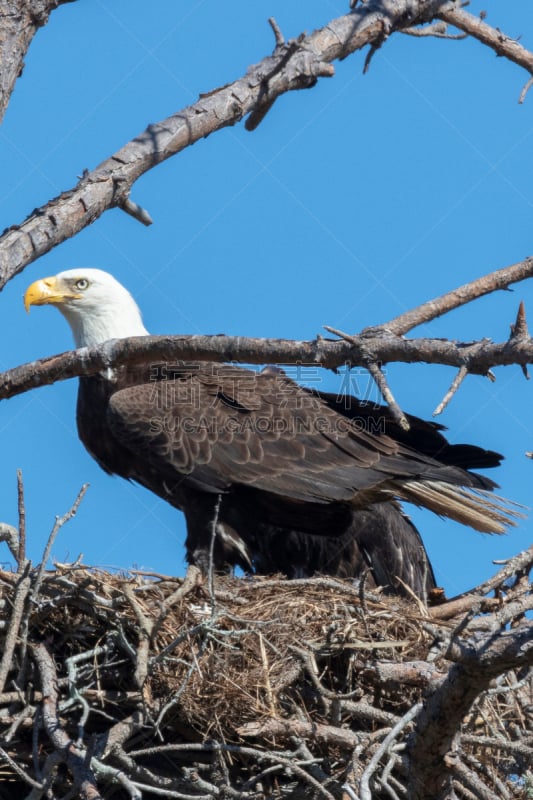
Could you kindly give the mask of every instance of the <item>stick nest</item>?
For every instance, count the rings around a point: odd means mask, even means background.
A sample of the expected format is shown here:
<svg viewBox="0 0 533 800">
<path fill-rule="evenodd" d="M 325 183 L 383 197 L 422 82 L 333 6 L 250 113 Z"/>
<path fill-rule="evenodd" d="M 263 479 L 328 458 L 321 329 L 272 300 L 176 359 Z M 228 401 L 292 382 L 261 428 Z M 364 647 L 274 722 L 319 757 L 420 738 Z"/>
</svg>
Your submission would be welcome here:
<svg viewBox="0 0 533 800">
<path fill-rule="evenodd" d="M 39 583 L 28 563 L 18 573 L 0 572 L 1 643 L 0 746 L 0 798 L 42 797 L 133 798 L 156 796 L 188 798 L 228 797 L 243 798 L 284 797 L 370 798 L 418 796 L 408 788 L 417 769 L 412 749 L 428 699 L 437 696 L 453 668 L 461 663 L 460 644 L 519 623 L 532 595 L 523 570 L 514 572 L 514 589 L 494 599 L 475 595 L 428 610 L 417 602 L 365 594 L 363 587 L 328 578 L 305 580 L 216 578 L 213 587 L 191 567 L 185 579 L 140 575 L 115 575 L 85 567 L 62 565 L 40 575 Z M 479 683 L 474 701 L 466 707 L 445 758 L 449 787 L 458 797 L 527 798 L 531 790 L 533 686 L 530 666 L 520 660 Z M 520 605 L 510 622 L 505 613 L 512 603 Z"/>
</svg>

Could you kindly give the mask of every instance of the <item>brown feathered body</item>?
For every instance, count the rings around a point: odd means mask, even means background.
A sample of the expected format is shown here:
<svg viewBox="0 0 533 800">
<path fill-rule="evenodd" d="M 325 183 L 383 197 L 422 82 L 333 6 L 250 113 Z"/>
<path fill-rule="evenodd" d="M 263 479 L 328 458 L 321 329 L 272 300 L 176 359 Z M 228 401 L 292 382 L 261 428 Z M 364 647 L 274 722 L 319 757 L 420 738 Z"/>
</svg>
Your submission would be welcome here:
<svg viewBox="0 0 533 800">
<path fill-rule="evenodd" d="M 79 434 L 86 447 L 105 470 L 141 484 L 184 512 L 187 524 L 186 554 L 188 561 L 207 570 L 211 546 L 216 570 L 237 565 L 260 572 L 280 571 L 291 576 L 321 573 L 355 577 L 368 568 L 376 585 L 401 586 L 401 580 L 423 597 L 434 585 L 433 573 L 418 532 L 396 503 L 397 498 L 411 501 L 482 530 L 496 530 L 506 522 L 505 512 L 485 494 L 496 484 L 469 469 L 497 466 L 501 456 L 471 445 L 449 445 L 436 424 L 410 417 L 411 429 L 403 432 L 384 407 L 363 403 L 352 397 L 327 394 L 302 388 L 275 367 L 258 372 L 238 367 L 203 362 L 156 365 L 150 368 L 122 367 L 112 373 L 80 379 L 77 415 Z"/>
</svg>

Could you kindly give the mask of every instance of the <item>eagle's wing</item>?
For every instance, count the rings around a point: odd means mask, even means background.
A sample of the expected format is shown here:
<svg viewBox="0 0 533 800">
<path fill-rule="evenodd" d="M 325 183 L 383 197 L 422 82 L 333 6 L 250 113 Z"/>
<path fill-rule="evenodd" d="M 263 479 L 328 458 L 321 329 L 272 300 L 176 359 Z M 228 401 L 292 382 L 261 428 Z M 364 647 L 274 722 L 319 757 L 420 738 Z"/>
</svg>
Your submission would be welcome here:
<svg viewBox="0 0 533 800">
<path fill-rule="evenodd" d="M 442 463 L 470 470 L 491 468 L 499 466 L 504 457 L 499 453 L 469 444 L 450 444 L 443 433 L 446 427 L 433 421 L 427 421 L 409 414 L 405 415 L 409 423 L 409 429 L 405 430 L 392 415 L 388 407 L 369 401 L 363 401 L 345 392 L 335 394 L 314 390 L 308 390 L 340 414 L 352 420 L 354 424 L 378 435 L 385 433 L 398 442 L 422 454 L 428 455 Z M 495 486 L 489 481 L 487 488 Z"/>
<path fill-rule="evenodd" d="M 181 372 L 175 377 L 135 386 L 117 392 L 110 398 L 108 421 L 114 436 L 134 453 L 162 471 L 187 476 L 188 483 L 204 491 L 220 492 L 237 483 L 304 502 L 350 501 L 356 505 L 390 497 L 403 482 L 438 481 L 461 486 L 479 486 L 476 477 L 456 467 L 441 464 L 430 457 L 410 449 L 386 435 L 374 435 L 339 413 L 318 396 L 303 389 L 282 374 L 263 373 L 227 366 L 204 364 Z"/>
<path fill-rule="evenodd" d="M 116 392 L 110 399 L 107 419 L 114 436 L 134 453 L 154 465 L 186 476 L 200 488 L 209 491 L 219 491 L 237 483 L 304 501 L 350 500 L 356 492 L 380 483 L 400 468 L 399 445 L 387 437 L 376 437 L 359 429 L 324 403 L 285 377 L 214 365 L 212 371 L 207 365 L 180 375 L 176 378 L 138 385 Z"/>
<path fill-rule="evenodd" d="M 344 578 L 359 578 L 369 569 L 368 586 L 383 586 L 385 590 L 401 594 L 409 594 L 409 588 L 426 601 L 428 593 L 436 586 L 434 574 L 419 533 L 411 521 L 394 502 L 376 503 L 368 509 L 352 509 L 342 535 L 329 537 L 303 534 L 298 531 L 282 529 L 272 525 L 264 527 L 264 534 L 254 541 L 254 569 L 259 574 L 269 574 L 281 572 L 292 578 L 302 578 L 323 574 Z"/>
</svg>

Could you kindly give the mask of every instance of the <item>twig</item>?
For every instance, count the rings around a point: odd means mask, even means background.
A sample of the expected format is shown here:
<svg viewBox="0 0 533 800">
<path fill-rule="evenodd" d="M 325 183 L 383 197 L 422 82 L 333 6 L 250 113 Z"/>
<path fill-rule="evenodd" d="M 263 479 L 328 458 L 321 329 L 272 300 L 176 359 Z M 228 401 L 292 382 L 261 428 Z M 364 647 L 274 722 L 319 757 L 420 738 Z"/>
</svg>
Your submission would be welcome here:
<svg viewBox="0 0 533 800">
<path fill-rule="evenodd" d="M 135 782 L 135 786 L 139 787 L 142 782 L 152 787 L 169 791 L 179 788 L 183 781 L 178 779 L 156 774 L 145 766 L 137 764 L 130 754 L 125 752 L 121 745 L 114 745 L 112 749 L 112 756 L 120 765 L 123 771 Z M 196 774 L 193 779 L 195 788 L 206 788 L 196 779 L 197 773 L 195 769 Z M 220 794 L 220 791 L 215 790 L 215 794 Z M 167 796 L 174 796 L 170 794 Z"/>
<path fill-rule="evenodd" d="M 264 721 L 244 723 L 235 730 L 240 736 L 251 737 L 261 736 L 272 737 L 276 739 L 289 739 L 294 736 L 299 738 L 316 740 L 325 743 L 329 746 L 334 746 L 346 748 L 350 750 L 358 744 L 358 735 L 350 730 L 331 725 L 288 719 L 269 719 Z"/>
<path fill-rule="evenodd" d="M 529 572 L 533 566 L 533 544 L 531 547 L 508 560 L 504 567 L 491 578 L 483 583 L 473 591 L 479 594 L 483 595 L 501 586 L 512 577 L 520 573 Z"/>
<path fill-rule="evenodd" d="M 367 664 L 363 670 L 364 676 L 369 678 L 377 686 L 393 685 L 398 687 L 403 686 L 414 686 L 428 690 L 434 690 L 443 680 L 445 673 L 439 670 L 425 659 L 416 661 L 405 661 L 401 663 L 393 663 L 386 661 L 377 661 Z M 388 713 L 388 724 L 392 724 L 398 719 Z"/>
<path fill-rule="evenodd" d="M 5 638 L 3 651 L 0 663 L 0 692 L 3 692 L 8 675 L 13 666 L 13 654 L 19 637 L 19 633 L 23 625 L 25 606 L 26 608 L 26 600 L 30 592 L 31 585 L 30 570 L 31 564 L 27 562 L 23 572 L 19 575 L 13 603 L 13 607 L 7 634 Z"/>
<path fill-rule="evenodd" d="M 495 795 L 484 783 L 481 779 L 479 773 L 473 773 L 462 761 L 458 753 L 448 753 L 444 759 L 447 769 L 451 771 L 460 782 L 461 785 L 466 785 L 471 791 L 475 792 L 475 796 L 480 800 L 504 800 L 504 796 L 500 795 Z"/>
<path fill-rule="evenodd" d="M 529 73 L 533 75 L 533 54 L 522 46 L 517 40 L 505 35 L 502 31 L 497 28 L 489 26 L 481 17 L 470 14 L 454 3 L 444 3 L 437 11 L 436 16 L 473 37 L 494 50 L 498 56 L 503 56 L 522 67 Z"/>
<path fill-rule="evenodd" d="M 528 328 L 525 310 L 525 306 L 522 300 L 519 305 L 515 323 L 510 326 L 511 330 L 509 340 L 510 342 L 518 340 L 529 340 L 530 336 Z M 521 367 L 524 377 L 529 381 L 529 375 L 527 365 L 522 364 Z"/>
<path fill-rule="evenodd" d="M 24 782 L 38 790 L 42 790 L 43 786 L 40 782 L 36 781 L 29 776 L 9 754 L 0 746 L 0 759 L 5 761 L 10 767 Z"/>
<path fill-rule="evenodd" d="M 372 757 L 361 778 L 359 785 L 360 800 L 372 800 L 372 793 L 370 789 L 370 780 L 377 768 L 380 761 L 384 754 L 388 752 L 391 746 L 411 721 L 413 721 L 423 707 L 423 703 L 417 703 L 396 723 Z"/>
<path fill-rule="evenodd" d="M 276 713 L 276 705 L 272 688 L 270 677 L 268 658 L 266 653 L 263 636 L 260 629 L 257 633 L 262 664 L 262 669 L 264 677 L 264 687 L 268 702 L 270 712 L 274 717 Z"/>
<path fill-rule="evenodd" d="M 507 787 L 494 772 L 494 769 L 489 769 L 487 765 L 481 762 L 470 753 L 461 754 L 467 764 L 469 764 L 474 772 L 474 786 L 475 788 L 480 773 L 486 777 L 489 781 L 493 783 L 496 790 L 497 791 L 496 800 L 510 800 L 511 796 Z"/>
<path fill-rule="evenodd" d="M 174 791 L 166 788 L 160 789 L 151 785 L 138 782 L 130 782 L 126 777 L 122 771 L 109 768 L 109 772 L 114 775 L 117 781 L 121 775 L 124 780 L 123 786 L 130 784 L 139 793 L 134 797 L 143 797 L 143 792 L 153 795 L 165 798 L 168 800 L 213 800 L 213 794 L 186 794 L 182 792 Z"/>
<path fill-rule="evenodd" d="M 494 271 L 459 287 L 398 316 L 377 327 L 399 336 L 403 335 L 413 328 L 430 321 L 452 310 L 494 291 L 505 289 L 513 283 L 521 281 L 533 275 L 533 257 L 528 257 L 522 261 L 508 267 Z"/>
<path fill-rule="evenodd" d="M 317 51 L 306 46 L 306 34 L 301 34 L 297 37 L 286 42 L 275 20 L 270 17 L 269 22 L 274 32 L 276 45 L 272 59 L 264 61 L 265 70 L 261 75 L 260 91 L 255 106 L 246 120 L 245 127 L 247 131 L 254 131 L 263 120 L 272 107 L 275 101 L 287 88 L 280 90 L 275 79 L 282 74 L 288 80 L 290 90 L 310 88 L 316 84 L 318 77 L 332 77 L 334 73 L 334 67 L 322 59 Z"/>
<path fill-rule="evenodd" d="M 80 490 L 77 497 L 69 510 L 61 517 L 57 517 L 47 542 L 43 555 L 42 560 L 36 572 L 32 577 L 28 593 L 28 601 L 25 612 L 20 623 L 21 639 L 21 648 L 19 676 L 20 681 L 26 666 L 26 657 L 28 641 L 28 629 L 30 616 L 32 609 L 32 605 L 37 601 L 51 549 L 59 531 L 66 523 L 74 517 L 87 490 L 89 484 L 84 484 Z"/>
<path fill-rule="evenodd" d="M 405 28 L 399 32 L 414 37 L 432 37 L 450 40 L 464 40 L 468 35 L 464 33 L 458 34 L 450 34 L 448 31 L 448 25 L 443 22 L 435 22 L 435 23 L 427 25 L 423 27 L 409 28 Z"/>
<path fill-rule="evenodd" d="M 367 702 L 361 701 L 357 702 L 341 699 L 340 704 L 341 710 L 349 713 L 351 718 L 367 720 L 380 725 L 390 727 L 398 720 L 398 717 L 392 713 L 376 707 Z"/>
<path fill-rule="evenodd" d="M 280 765 L 288 771 L 293 773 L 302 779 L 327 800 L 336 800 L 331 793 L 296 762 L 286 756 L 278 753 L 245 746 L 214 742 L 206 742 L 201 744 L 191 743 L 172 745 L 164 745 L 132 751 L 131 755 L 136 756 L 153 755 L 157 753 L 186 752 L 202 752 L 207 753 L 221 751 L 256 758 L 260 764 L 265 761 Z"/>
<path fill-rule="evenodd" d="M 200 569 L 194 565 L 189 565 L 187 569 L 186 574 L 178 589 L 166 598 L 164 602 L 166 609 L 169 610 L 174 605 L 182 601 L 184 597 L 198 585 L 201 574 Z"/>
<path fill-rule="evenodd" d="M 169 701 L 161 709 L 155 722 L 155 729 L 159 731 L 163 720 L 167 713 L 178 703 L 181 696 L 192 676 L 195 671 L 200 671 L 197 658 L 191 648 L 192 657 L 191 662 L 185 675 L 179 687 L 173 694 Z M 206 642 L 205 637 L 199 648 L 199 655 L 203 652 Z M 191 630 L 203 630 L 206 624 L 202 623 Z M 190 635 L 191 631 L 187 631 L 186 636 Z M 175 645 L 174 641 L 171 645 Z"/>
<path fill-rule="evenodd" d="M 0 541 L 5 541 L 13 557 L 17 564 L 20 550 L 19 541 L 19 532 L 17 528 L 6 523 L 0 523 Z"/>
<path fill-rule="evenodd" d="M 174 605 L 181 602 L 186 595 L 201 583 L 201 570 L 195 565 L 190 564 L 187 568 L 186 574 L 179 587 L 170 595 L 164 599 L 159 616 L 153 624 L 152 633 L 154 639 Z"/>
<path fill-rule="evenodd" d="M 212 616 L 214 616 L 216 609 L 216 600 L 214 588 L 214 553 L 217 534 L 217 528 L 221 504 L 222 502 L 222 494 L 219 492 L 213 513 L 213 517 L 211 521 L 211 531 L 209 551 L 208 574 L 208 585 Z"/>
<path fill-rule="evenodd" d="M 397 755 L 393 754 L 390 758 L 379 776 L 377 776 L 377 779 L 392 800 L 400 800 L 399 795 L 396 793 L 391 785 L 394 781 L 404 794 L 406 789 L 391 775 L 392 770 L 398 761 Z"/>
<path fill-rule="evenodd" d="M 276 45 L 277 47 L 281 47 L 285 43 L 285 39 L 283 35 L 279 26 L 274 17 L 270 17 L 268 20 L 274 34 Z"/>
<path fill-rule="evenodd" d="M 348 783 L 343 783 L 342 788 L 343 792 L 347 794 L 349 798 L 349 800 L 360 800 L 360 799 L 353 789 Z M 358 0 L 350 0 L 355 4 Z M 343 800 L 344 800 L 344 796 L 343 795 Z"/>
<path fill-rule="evenodd" d="M 35 722 L 35 708 L 29 704 L 25 704 L 22 710 L 15 718 L 6 732 L 2 737 L 5 744 L 8 744 L 15 736 L 20 727 L 24 727 L 28 724 L 33 727 Z M 21 700 L 20 693 L 16 693 L 18 696 L 17 701 Z"/>
<path fill-rule="evenodd" d="M 105 765 L 105 771 L 109 770 L 109 774 L 114 778 L 115 782 L 121 785 L 127 792 L 132 799 L 133 800 L 142 800 L 143 796 L 140 787 L 133 783 L 123 771 Z M 150 787 L 146 787 L 152 792 L 154 791 Z M 151 223 L 144 223 L 146 224 L 152 224 Z"/>
<path fill-rule="evenodd" d="M 370 45 L 369 49 L 366 55 L 362 71 L 364 76 L 368 73 L 372 59 L 385 42 L 392 30 L 389 22 L 384 18 L 380 21 L 382 26 L 380 34 Z"/>
<path fill-rule="evenodd" d="M 42 782 L 44 774 L 46 775 L 45 784 L 51 780 L 52 771 L 49 769 L 50 763 L 45 762 L 44 769 L 42 769 L 39 760 L 39 735 L 42 724 L 42 709 L 40 705 L 35 709 L 32 731 L 32 761 L 35 774 L 38 780 Z M 54 757 L 54 765 L 56 762 L 57 755 L 55 752 L 48 757 L 48 759 Z M 42 699 L 42 692 L 41 694 L 41 701 Z"/>
<path fill-rule="evenodd" d="M 276 764 L 266 768 L 255 774 L 250 778 L 242 785 L 242 789 L 243 793 L 248 791 L 252 789 L 259 783 L 261 783 L 264 778 L 268 776 L 284 770 L 284 766 L 280 764 Z"/>
<path fill-rule="evenodd" d="M 392 416 L 402 429 L 408 431 L 410 428 L 407 418 L 395 399 L 383 373 L 377 363 L 368 363 L 367 369 L 375 382 L 390 410 Z"/>
<path fill-rule="evenodd" d="M 383 398 L 390 408 L 391 414 L 395 421 L 399 424 L 401 428 L 407 431 L 410 427 L 408 420 L 395 399 L 383 373 L 378 363 L 368 360 L 364 365 L 376 384 Z M 334 334 L 352 344 L 356 344 L 356 337 L 347 333 L 334 328 L 330 326 L 324 325 L 325 330 Z"/>
<path fill-rule="evenodd" d="M 456 374 L 448 391 L 443 398 L 441 402 L 433 412 L 432 416 L 436 416 L 442 413 L 442 412 L 447 406 L 458 389 L 468 373 L 468 369 L 463 365 Z"/>
<path fill-rule="evenodd" d="M 94 748 L 95 756 L 100 757 L 104 757 L 116 747 L 121 747 L 128 739 L 136 734 L 142 729 L 144 720 L 143 714 L 140 710 L 136 710 L 130 715 L 122 719 L 105 732 L 97 735 L 95 738 Z"/>
<path fill-rule="evenodd" d="M 512 741 L 497 737 L 488 737 L 463 733 L 461 736 L 461 742 L 473 745 L 480 748 L 485 747 L 491 750 L 497 750 L 513 754 L 533 763 L 533 747 L 527 745 L 519 741 Z"/>
<path fill-rule="evenodd" d="M 67 667 L 68 681 L 70 700 L 82 706 L 82 713 L 78 725 L 78 733 L 77 746 L 81 747 L 83 743 L 85 726 L 90 712 L 89 704 L 77 688 L 77 679 L 78 665 L 87 661 L 94 659 L 100 655 L 109 653 L 110 648 L 107 645 L 96 647 L 88 651 L 80 653 L 65 659 L 65 663 Z"/>
<path fill-rule="evenodd" d="M 144 614 L 140 605 L 135 597 L 131 584 L 126 584 L 123 588 L 124 593 L 133 608 L 138 624 L 138 635 L 139 641 L 136 649 L 135 668 L 135 682 L 138 688 L 142 691 L 149 671 L 149 653 L 154 621 Z"/>
<path fill-rule="evenodd" d="M 446 652 L 446 656 L 450 657 L 451 649 L 456 640 L 458 640 L 460 634 L 464 632 L 473 618 L 479 614 L 481 609 L 481 602 L 473 605 L 468 611 L 449 633 L 447 637 L 448 641 Z"/>
<path fill-rule="evenodd" d="M 41 562 L 38 568 L 35 580 L 32 589 L 32 599 L 35 601 L 39 593 L 41 584 L 52 547 L 61 528 L 76 515 L 78 509 L 88 488 L 89 484 L 84 484 L 81 488 L 71 508 L 61 517 L 57 516 L 44 550 Z"/>
<path fill-rule="evenodd" d="M 128 214 L 146 226 L 153 224 L 153 220 L 147 210 L 144 209 L 129 198 L 128 198 L 119 204 L 119 207 Z"/>
<path fill-rule="evenodd" d="M 24 568 L 26 560 L 26 519 L 24 497 L 24 489 L 22 472 L 19 468 L 17 471 L 17 485 L 18 507 L 18 528 L 19 544 L 17 557 L 18 573 L 22 572 Z"/>
<path fill-rule="evenodd" d="M 529 339 L 530 337 L 527 322 L 524 302 L 522 300 L 519 305 L 515 322 L 511 326 L 511 339 Z"/>
<path fill-rule="evenodd" d="M 533 74 L 526 83 L 523 88 L 519 96 L 519 104 L 523 104 L 524 101 L 528 92 L 533 85 Z"/>
<path fill-rule="evenodd" d="M 478 590 L 477 587 L 469 591 L 471 592 L 449 600 L 441 604 L 428 609 L 428 614 L 431 619 L 437 620 L 443 622 L 447 620 L 451 620 L 462 614 L 469 612 L 474 608 L 478 609 L 483 612 L 495 611 L 500 605 L 500 601 L 494 598 L 486 598 L 481 594 L 477 594 Z"/>
</svg>

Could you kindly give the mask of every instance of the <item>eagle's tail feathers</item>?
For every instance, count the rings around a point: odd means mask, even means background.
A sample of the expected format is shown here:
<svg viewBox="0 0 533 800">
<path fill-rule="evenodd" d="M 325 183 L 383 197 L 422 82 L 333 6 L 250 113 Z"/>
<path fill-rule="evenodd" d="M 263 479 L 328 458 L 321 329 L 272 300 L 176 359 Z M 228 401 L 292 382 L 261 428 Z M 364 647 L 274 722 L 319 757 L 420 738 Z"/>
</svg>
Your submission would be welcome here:
<svg viewBox="0 0 533 800">
<path fill-rule="evenodd" d="M 525 507 L 487 491 L 462 487 L 440 481 L 409 481 L 402 483 L 398 496 L 402 499 L 427 508 L 438 514 L 452 519 L 485 533 L 504 533 L 508 526 L 517 524 L 516 520 L 525 516 Z"/>
</svg>

